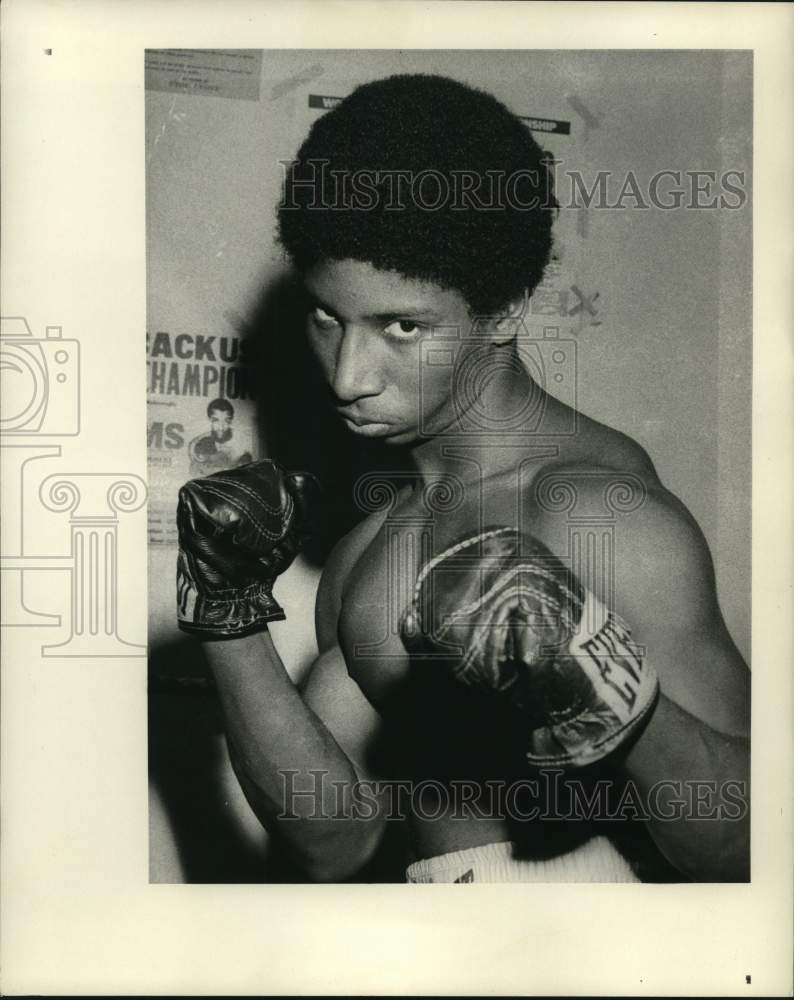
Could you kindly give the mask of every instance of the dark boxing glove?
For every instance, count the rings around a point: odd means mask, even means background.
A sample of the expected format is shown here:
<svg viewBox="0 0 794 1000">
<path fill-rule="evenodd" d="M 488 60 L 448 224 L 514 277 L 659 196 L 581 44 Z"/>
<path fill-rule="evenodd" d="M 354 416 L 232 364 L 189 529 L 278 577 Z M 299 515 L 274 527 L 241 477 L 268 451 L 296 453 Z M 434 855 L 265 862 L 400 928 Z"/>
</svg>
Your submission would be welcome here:
<svg viewBox="0 0 794 1000">
<path fill-rule="evenodd" d="M 584 766 L 603 759 L 636 732 L 656 702 L 658 681 L 654 667 L 632 642 L 629 627 L 580 584 L 575 577 L 540 541 L 508 528 L 495 528 L 465 539 L 428 562 L 419 573 L 412 600 L 399 622 L 402 641 L 412 657 L 448 663 L 453 676 L 464 684 L 476 686 L 512 703 L 528 733 L 526 757 L 533 766 Z"/>
<path fill-rule="evenodd" d="M 177 516 L 180 547 L 177 570 L 178 627 L 207 639 L 235 638 L 263 630 L 270 621 L 286 619 L 285 613 L 273 596 L 274 580 L 289 567 L 309 535 L 310 513 L 319 493 L 319 484 L 311 474 L 287 473 L 274 462 L 264 460 L 190 481 L 180 489 Z"/>
</svg>

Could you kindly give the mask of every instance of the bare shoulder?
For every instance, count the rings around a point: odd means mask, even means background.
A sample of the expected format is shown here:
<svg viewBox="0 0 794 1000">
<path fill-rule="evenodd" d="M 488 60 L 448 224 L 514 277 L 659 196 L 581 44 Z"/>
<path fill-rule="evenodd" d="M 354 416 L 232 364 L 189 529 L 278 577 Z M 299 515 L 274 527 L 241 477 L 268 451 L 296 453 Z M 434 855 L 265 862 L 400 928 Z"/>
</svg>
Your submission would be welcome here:
<svg viewBox="0 0 794 1000">
<path fill-rule="evenodd" d="M 523 498 L 531 513 L 533 532 L 557 555 L 567 555 L 572 539 L 601 538 L 608 544 L 612 563 L 608 568 L 617 594 L 630 604 L 635 593 L 662 598 L 663 581 L 676 581 L 669 589 L 684 599 L 689 615 L 709 616 L 715 610 L 708 602 L 715 601 L 713 565 L 707 542 L 697 522 L 681 500 L 663 486 L 652 467 L 636 462 L 614 465 L 579 461 L 552 465 L 545 469 L 533 482 Z"/>
<path fill-rule="evenodd" d="M 747 728 L 749 707 L 749 678 L 747 668 L 732 640 L 720 611 L 712 558 L 704 534 L 684 503 L 661 484 L 655 474 L 634 467 L 622 468 L 579 462 L 552 467 L 539 477 L 525 501 L 532 509 L 532 533 L 583 577 L 582 582 L 627 622 L 634 636 L 656 661 L 663 692 L 688 711 L 726 733 L 741 733 Z"/>
<path fill-rule="evenodd" d="M 532 482 L 524 497 L 524 502 L 531 507 L 534 530 L 555 552 L 565 547 L 575 529 L 606 533 L 620 545 L 623 557 L 642 553 L 642 565 L 647 573 L 660 569 L 659 560 L 672 569 L 697 571 L 697 577 L 705 584 L 714 576 L 709 549 L 699 525 L 684 503 L 661 483 L 652 466 L 639 461 L 616 465 L 577 461 L 550 465 Z"/>
<path fill-rule="evenodd" d="M 567 439 L 560 439 L 559 457 L 553 460 L 552 466 L 569 467 L 579 466 L 638 475 L 649 481 L 657 481 L 657 475 L 651 457 L 638 441 L 623 432 L 579 412 L 577 416 L 578 426 L 576 434 Z"/>
<path fill-rule="evenodd" d="M 379 530 L 383 515 L 375 514 L 366 518 L 339 540 L 332 550 L 323 569 L 317 593 L 315 608 L 315 622 L 318 646 L 320 653 L 338 644 L 337 627 L 345 584 L 357 562 Z"/>
</svg>

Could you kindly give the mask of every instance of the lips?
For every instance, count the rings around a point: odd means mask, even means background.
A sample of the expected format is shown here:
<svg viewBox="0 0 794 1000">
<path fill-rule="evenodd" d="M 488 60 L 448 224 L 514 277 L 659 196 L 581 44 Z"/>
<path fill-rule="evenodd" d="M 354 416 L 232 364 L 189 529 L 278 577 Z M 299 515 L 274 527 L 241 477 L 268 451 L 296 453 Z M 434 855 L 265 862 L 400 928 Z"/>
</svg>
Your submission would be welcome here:
<svg viewBox="0 0 794 1000">
<path fill-rule="evenodd" d="M 358 427 L 362 427 L 369 424 L 380 424 L 384 422 L 374 419 L 363 417 L 359 414 L 355 414 L 337 407 L 337 411 L 341 417 Z"/>
<path fill-rule="evenodd" d="M 372 438 L 387 437 L 393 432 L 392 427 L 389 423 L 379 421 L 364 417 L 358 414 L 352 414 L 343 410 L 339 410 L 340 415 L 344 421 L 349 432 L 356 435 Z"/>
</svg>

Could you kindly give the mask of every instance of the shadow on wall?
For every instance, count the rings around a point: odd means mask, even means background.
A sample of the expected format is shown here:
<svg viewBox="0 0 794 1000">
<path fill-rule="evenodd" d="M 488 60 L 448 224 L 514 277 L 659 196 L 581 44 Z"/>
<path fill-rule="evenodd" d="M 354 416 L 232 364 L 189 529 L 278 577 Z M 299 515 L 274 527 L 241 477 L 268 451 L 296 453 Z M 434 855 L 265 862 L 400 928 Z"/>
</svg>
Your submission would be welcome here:
<svg viewBox="0 0 794 1000">
<path fill-rule="evenodd" d="M 224 800 L 222 780 L 223 756 L 222 732 L 218 700 L 207 675 L 200 644 L 185 637 L 152 649 L 149 663 L 148 722 L 149 781 L 160 799 L 179 860 L 183 879 L 188 882 L 245 882 L 262 880 L 264 855 L 249 845 Z M 149 849 L 154 853 L 163 847 L 153 842 Z M 180 880 L 174 872 L 173 880 Z"/>
<path fill-rule="evenodd" d="M 192 883 L 258 883 L 303 881 L 301 873 L 290 864 L 252 817 L 243 822 L 241 811 L 249 811 L 231 770 L 223 732 L 220 703 L 199 642 L 186 636 L 156 648 L 150 657 L 148 751 L 150 784 L 160 800 L 173 848 L 178 856 L 179 870 L 156 880 Z M 159 849 L 154 842 L 149 846 L 153 854 Z"/>
<path fill-rule="evenodd" d="M 231 771 L 223 733 L 220 704 L 200 643 L 183 635 L 151 648 L 149 663 L 149 777 L 169 829 L 157 835 L 170 838 L 182 871 L 165 880 L 192 883 L 291 882 L 304 880 L 254 820 Z M 288 275 L 266 288 L 241 331 L 247 377 L 258 402 L 258 430 L 267 454 L 287 469 L 310 471 L 322 481 L 325 497 L 316 536 L 304 555 L 316 567 L 323 565 L 332 546 L 365 515 L 355 506 L 353 488 L 358 476 L 365 472 L 395 470 L 397 455 L 349 436 L 333 411 L 326 386 L 306 341 L 302 294 L 296 280 Z M 363 880 L 391 881 L 389 874 L 368 872 Z M 291 664 L 293 676 L 300 679 L 310 664 Z M 153 836 L 152 855 L 161 849 Z"/>
<path fill-rule="evenodd" d="M 265 442 L 268 455 L 287 469 L 310 471 L 323 483 L 325 503 L 316 538 L 305 554 L 312 561 L 322 566 L 332 546 L 365 515 L 354 502 L 354 485 L 362 473 L 382 472 L 386 479 L 391 472 L 402 472 L 407 468 L 402 450 L 389 449 L 378 442 L 355 438 L 345 429 L 332 407 L 328 388 L 310 350 L 305 331 L 305 306 L 300 284 L 291 274 L 268 286 L 241 333 L 248 375 L 257 398 L 261 440 Z"/>
</svg>

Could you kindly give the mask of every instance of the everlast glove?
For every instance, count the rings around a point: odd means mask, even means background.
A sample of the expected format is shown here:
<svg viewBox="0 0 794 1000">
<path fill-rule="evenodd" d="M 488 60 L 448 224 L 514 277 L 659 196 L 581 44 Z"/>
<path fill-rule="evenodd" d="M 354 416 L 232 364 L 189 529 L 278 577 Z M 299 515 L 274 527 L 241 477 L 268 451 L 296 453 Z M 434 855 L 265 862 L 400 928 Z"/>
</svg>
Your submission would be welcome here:
<svg viewBox="0 0 794 1000">
<path fill-rule="evenodd" d="M 308 536 L 311 507 L 320 491 L 317 479 L 307 474 L 287 474 L 275 463 L 267 459 L 189 482 L 180 490 L 177 517 L 180 546 L 177 570 L 178 627 L 207 639 L 235 638 L 263 630 L 270 621 L 283 620 L 286 616 L 272 594 L 275 579 L 289 567 Z"/>
<path fill-rule="evenodd" d="M 603 606 L 543 544 L 510 528 L 495 528 L 464 540 L 430 561 L 419 573 L 411 602 L 400 620 L 401 639 L 411 656 L 448 664 L 456 680 L 510 700 L 527 732 L 527 759 L 533 766 L 584 766 L 603 759 L 639 728 L 657 700 L 658 680 L 653 666 L 633 645 L 629 629 L 613 612 Z"/>
</svg>

